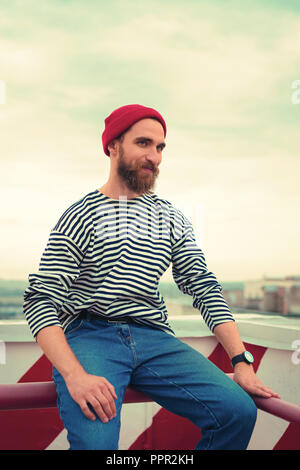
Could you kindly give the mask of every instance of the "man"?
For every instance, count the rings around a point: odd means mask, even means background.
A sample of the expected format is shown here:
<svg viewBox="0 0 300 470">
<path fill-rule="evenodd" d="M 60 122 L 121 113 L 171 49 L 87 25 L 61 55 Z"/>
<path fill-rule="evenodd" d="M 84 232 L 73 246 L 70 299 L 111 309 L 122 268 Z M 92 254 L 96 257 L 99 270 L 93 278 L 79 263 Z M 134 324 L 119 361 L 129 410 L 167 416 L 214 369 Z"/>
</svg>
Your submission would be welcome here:
<svg viewBox="0 0 300 470">
<path fill-rule="evenodd" d="M 89 193 L 67 209 L 52 230 L 37 273 L 29 274 L 30 285 L 24 293 L 24 312 L 36 340 L 53 365 L 53 376 L 57 387 L 59 412 L 67 430 L 71 449 L 118 449 L 121 408 L 124 394 L 128 384 L 144 392 L 162 406 L 177 414 L 188 418 L 202 429 L 202 437 L 195 449 L 245 449 L 251 436 L 256 418 L 256 407 L 247 392 L 267 397 L 278 395 L 261 383 L 254 373 L 250 358 L 241 340 L 232 315 L 221 293 L 221 288 L 213 274 L 208 271 L 202 251 L 197 247 L 192 226 L 188 219 L 168 201 L 159 197 L 152 191 L 159 172 L 166 135 L 166 124 L 159 111 L 140 105 L 129 105 L 116 109 L 106 118 L 102 141 L 105 154 L 110 157 L 110 172 L 108 180 L 101 188 Z M 199 309 L 205 321 L 233 361 L 235 381 L 231 380 L 200 353 L 178 339 L 169 324 L 164 300 L 158 290 L 159 279 L 171 263 L 175 282 L 181 291 L 193 296 L 193 306 Z"/>
</svg>

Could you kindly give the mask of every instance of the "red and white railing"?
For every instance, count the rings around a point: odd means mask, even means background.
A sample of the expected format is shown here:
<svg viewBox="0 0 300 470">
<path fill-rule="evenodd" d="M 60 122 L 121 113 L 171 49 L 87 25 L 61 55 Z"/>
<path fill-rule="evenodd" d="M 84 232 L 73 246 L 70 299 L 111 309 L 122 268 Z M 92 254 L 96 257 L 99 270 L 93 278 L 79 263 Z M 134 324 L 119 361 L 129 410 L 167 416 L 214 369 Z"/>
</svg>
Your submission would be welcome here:
<svg viewBox="0 0 300 470">
<path fill-rule="evenodd" d="M 54 382 L 49 381 L 47 382 L 33 382 L 9 384 L 0 384 L 0 411 L 11 410 L 40 409 L 51 408 L 55 408 L 57 399 L 56 388 Z M 300 406 L 274 397 L 266 398 L 251 395 L 258 409 L 259 409 L 292 423 L 300 424 Z M 150 402 L 153 400 L 144 394 L 132 388 L 128 387 L 125 394 L 124 403 L 133 403 Z M 232 378 L 234 374 L 226 374 Z"/>
</svg>

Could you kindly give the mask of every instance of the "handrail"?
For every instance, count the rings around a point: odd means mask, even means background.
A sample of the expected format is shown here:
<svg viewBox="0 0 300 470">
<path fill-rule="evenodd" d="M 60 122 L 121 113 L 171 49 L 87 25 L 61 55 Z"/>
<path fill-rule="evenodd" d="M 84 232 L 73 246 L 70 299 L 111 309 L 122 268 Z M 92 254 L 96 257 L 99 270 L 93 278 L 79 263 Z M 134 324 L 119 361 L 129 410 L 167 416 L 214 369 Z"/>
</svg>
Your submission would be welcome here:
<svg viewBox="0 0 300 470">
<path fill-rule="evenodd" d="M 57 397 L 56 388 L 54 382 L 24 382 L 26 383 L 4 384 L 0 384 L 0 411 L 34 409 L 55 408 Z M 255 395 L 250 395 L 259 409 L 292 423 L 300 424 L 300 406 L 285 401 L 281 399 L 272 397 L 268 398 L 259 397 Z M 130 387 L 125 391 L 124 403 L 132 403 L 151 402 L 153 400 L 143 393 Z M 232 378 L 234 374 L 225 374 Z"/>
<path fill-rule="evenodd" d="M 0 411 L 11 410 L 56 408 L 57 404 L 57 394 L 55 385 L 53 381 L 49 381 L 47 382 L 30 382 L 10 384 L 0 384 Z M 129 387 L 128 387 L 125 393 L 124 403 L 134 403 L 154 401 L 142 393 Z"/>
</svg>

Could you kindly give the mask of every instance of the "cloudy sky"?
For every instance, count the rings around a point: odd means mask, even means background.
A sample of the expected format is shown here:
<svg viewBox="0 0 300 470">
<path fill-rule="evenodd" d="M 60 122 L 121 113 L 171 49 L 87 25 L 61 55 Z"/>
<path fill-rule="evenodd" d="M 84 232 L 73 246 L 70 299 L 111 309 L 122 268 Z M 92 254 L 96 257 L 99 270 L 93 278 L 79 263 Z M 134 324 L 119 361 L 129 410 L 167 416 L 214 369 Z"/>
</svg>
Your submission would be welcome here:
<svg viewBox="0 0 300 470">
<path fill-rule="evenodd" d="M 0 3 L 0 180 L 1 210 L 0 279 L 27 279 L 28 273 L 36 270 L 51 229 L 65 209 L 87 193 L 103 185 L 109 175 L 109 159 L 103 153 L 101 138 L 105 117 L 114 109 L 125 104 L 138 103 L 158 109 L 168 123 L 167 143 L 155 191 L 181 209 L 193 223 L 198 241 L 206 256 L 207 264 L 220 281 L 258 279 L 264 275 L 277 276 L 300 274 L 299 228 L 299 176 L 300 80 L 300 7 L 298 1 L 264 0 L 212 0 L 208 1 L 190 0 L 109 0 L 11 0 Z"/>
</svg>

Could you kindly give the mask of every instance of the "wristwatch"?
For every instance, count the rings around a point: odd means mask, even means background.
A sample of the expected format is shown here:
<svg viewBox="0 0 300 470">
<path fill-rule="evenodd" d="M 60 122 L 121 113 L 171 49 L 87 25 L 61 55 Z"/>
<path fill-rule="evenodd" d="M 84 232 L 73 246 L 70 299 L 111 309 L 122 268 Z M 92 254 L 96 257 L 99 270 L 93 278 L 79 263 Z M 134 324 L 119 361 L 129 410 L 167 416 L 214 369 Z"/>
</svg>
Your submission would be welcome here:
<svg viewBox="0 0 300 470">
<path fill-rule="evenodd" d="M 252 364 L 254 361 L 254 359 L 252 355 L 249 351 L 244 351 L 244 352 L 238 355 L 237 355 L 231 359 L 232 366 L 234 367 L 237 363 L 241 362 L 245 362 L 248 364 Z"/>
</svg>

